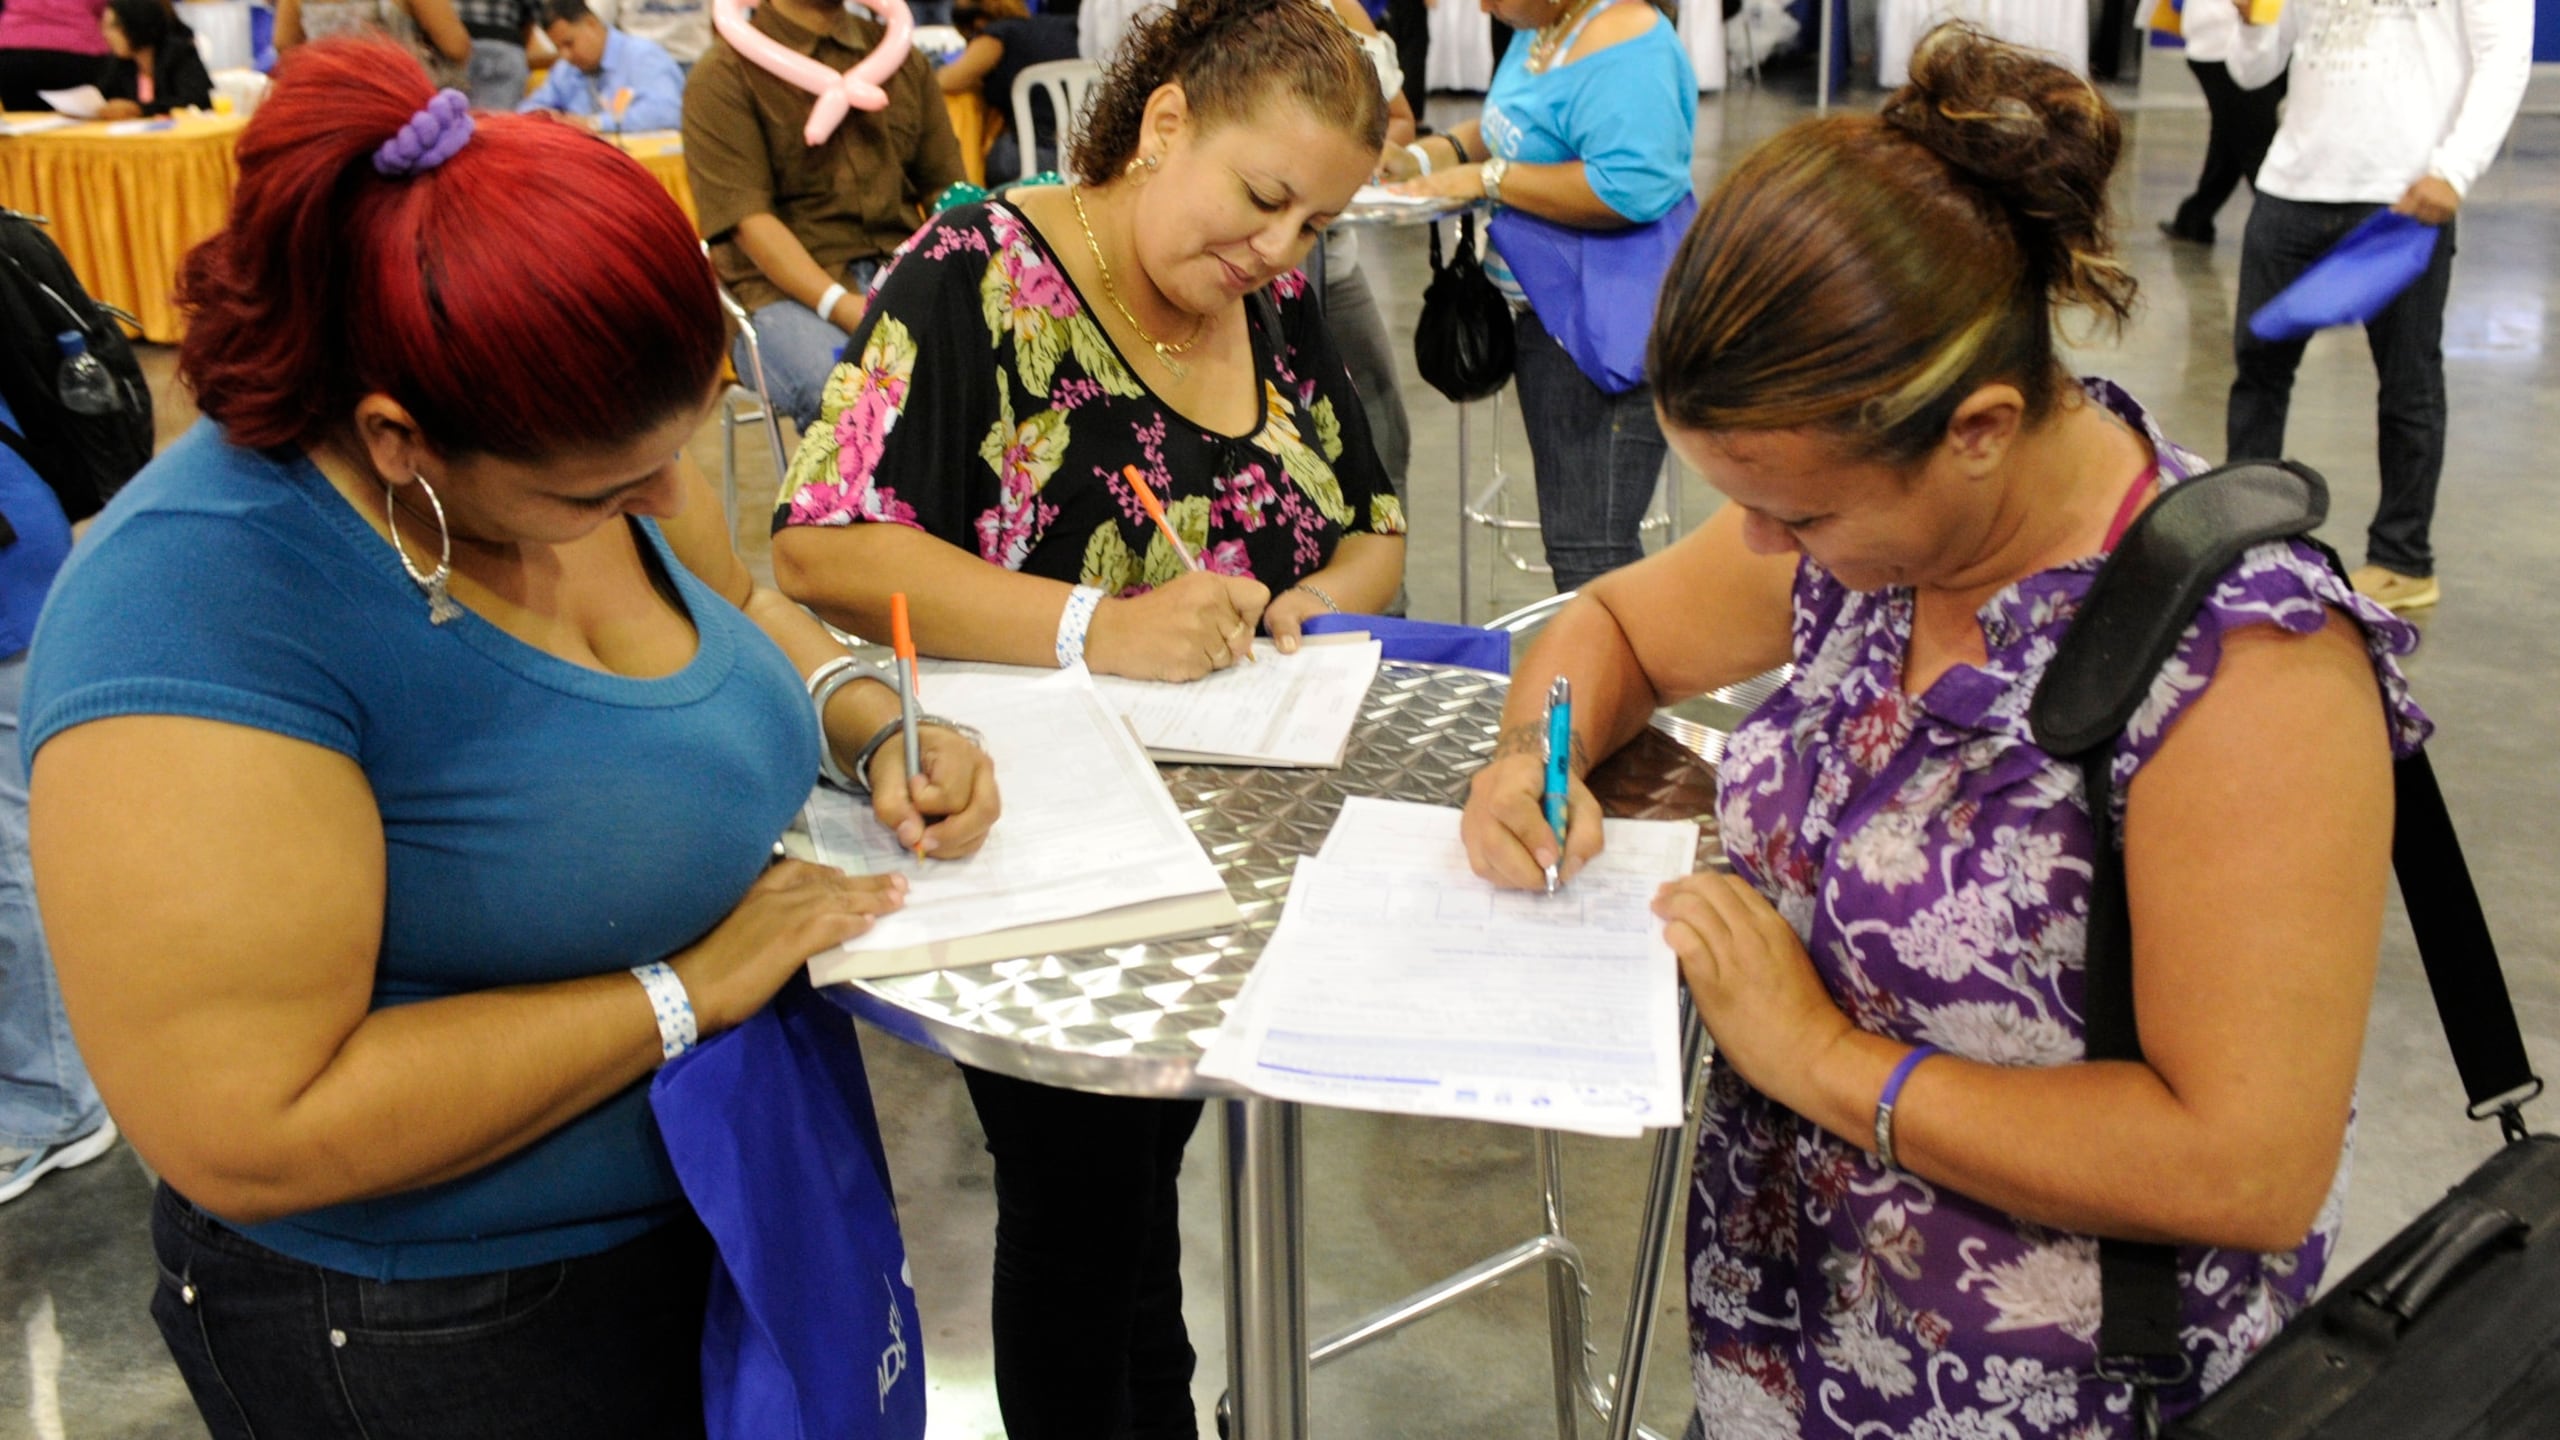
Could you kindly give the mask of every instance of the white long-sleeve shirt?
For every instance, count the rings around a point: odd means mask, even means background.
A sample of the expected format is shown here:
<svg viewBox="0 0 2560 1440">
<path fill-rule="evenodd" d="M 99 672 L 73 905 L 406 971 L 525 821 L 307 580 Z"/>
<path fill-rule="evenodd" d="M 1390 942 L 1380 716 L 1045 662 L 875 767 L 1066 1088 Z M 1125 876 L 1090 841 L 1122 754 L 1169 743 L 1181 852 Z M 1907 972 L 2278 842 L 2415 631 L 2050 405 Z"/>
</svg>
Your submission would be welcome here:
<svg viewBox="0 0 2560 1440">
<path fill-rule="evenodd" d="M 2393 203 L 2417 180 L 2433 173 L 2463 195 L 2493 160 L 2520 104 L 2530 74 L 2534 0 L 2289 0 L 2277 25 L 2241 26 L 2227 63 L 2234 82 L 2249 89 L 2269 84 L 2292 61 L 2289 94 L 2282 123 L 2254 183 L 2261 192 L 2297 201 Z M 2187 0 L 2190 8 L 2231 4 L 2233 0 Z"/>
</svg>

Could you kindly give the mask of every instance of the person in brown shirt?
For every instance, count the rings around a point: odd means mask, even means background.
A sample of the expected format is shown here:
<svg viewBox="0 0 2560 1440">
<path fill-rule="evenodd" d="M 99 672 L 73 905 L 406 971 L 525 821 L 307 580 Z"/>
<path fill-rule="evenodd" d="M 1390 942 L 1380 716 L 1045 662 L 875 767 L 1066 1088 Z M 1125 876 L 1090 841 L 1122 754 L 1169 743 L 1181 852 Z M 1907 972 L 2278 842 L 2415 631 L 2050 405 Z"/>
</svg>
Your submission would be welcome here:
<svg viewBox="0 0 2560 1440">
<path fill-rule="evenodd" d="M 772 401 L 805 428 L 817 415 L 826 378 L 863 312 L 865 290 L 881 262 L 918 227 L 930 198 L 965 177 L 961 152 L 928 60 L 914 53 L 883 85 L 890 102 L 880 111 L 852 110 L 825 143 L 810 147 L 802 132 L 816 97 L 744 58 L 719 38 L 689 78 L 683 108 L 684 151 L 701 234 L 709 243 L 720 280 L 753 317 Z M 835 69 L 851 68 L 878 45 L 884 28 L 861 12 L 811 0 L 761 0 L 749 22 L 762 33 Z M 740 375 L 752 375 L 742 340 L 735 353 Z"/>
</svg>

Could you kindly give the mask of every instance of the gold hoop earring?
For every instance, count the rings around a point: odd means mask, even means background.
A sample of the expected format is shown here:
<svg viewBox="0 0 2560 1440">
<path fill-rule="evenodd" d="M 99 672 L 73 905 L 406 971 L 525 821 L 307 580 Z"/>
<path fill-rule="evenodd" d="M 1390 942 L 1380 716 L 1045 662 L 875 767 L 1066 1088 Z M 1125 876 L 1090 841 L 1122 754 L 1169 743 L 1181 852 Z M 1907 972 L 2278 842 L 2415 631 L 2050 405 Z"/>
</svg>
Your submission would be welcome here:
<svg viewBox="0 0 2560 1440">
<path fill-rule="evenodd" d="M 1161 165 L 1161 157 L 1154 155 L 1143 155 L 1131 159 L 1124 168 L 1124 176 L 1135 178 L 1141 170 L 1153 173 Z"/>
<path fill-rule="evenodd" d="M 450 529 L 439 498 L 421 475 L 413 474 L 413 481 L 429 500 L 439 529 L 439 562 L 433 574 L 421 574 L 398 537 L 396 494 L 390 482 L 384 481 L 386 497 L 386 526 L 396 554 L 405 573 L 426 597 L 431 625 L 441 626 L 458 617 L 463 611 L 449 595 L 451 542 Z"/>
</svg>

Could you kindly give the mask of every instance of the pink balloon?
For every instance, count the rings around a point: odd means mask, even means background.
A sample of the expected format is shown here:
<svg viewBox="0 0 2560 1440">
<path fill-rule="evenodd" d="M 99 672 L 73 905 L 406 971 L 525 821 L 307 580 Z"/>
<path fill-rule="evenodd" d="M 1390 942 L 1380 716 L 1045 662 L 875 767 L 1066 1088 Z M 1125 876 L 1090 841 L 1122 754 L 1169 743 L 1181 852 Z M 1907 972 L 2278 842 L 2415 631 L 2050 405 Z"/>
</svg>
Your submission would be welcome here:
<svg viewBox="0 0 2560 1440">
<path fill-rule="evenodd" d="M 829 139 L 851 109 L 878 111 L 889 103 L 882 85 L 904 62 L 910 52 L 913 21 L 905 0 L 855 0 L 883 20 L 887 32 L 873 51 L 850 69 L 841 71 L 793 50 L 753 27 L 748 16 L 757 0 L 714 0 L 713 17 L 718 34 L 745 58 L 817 97 L 804 128 L 804 141 L 813 148 Z"/>
</svg>

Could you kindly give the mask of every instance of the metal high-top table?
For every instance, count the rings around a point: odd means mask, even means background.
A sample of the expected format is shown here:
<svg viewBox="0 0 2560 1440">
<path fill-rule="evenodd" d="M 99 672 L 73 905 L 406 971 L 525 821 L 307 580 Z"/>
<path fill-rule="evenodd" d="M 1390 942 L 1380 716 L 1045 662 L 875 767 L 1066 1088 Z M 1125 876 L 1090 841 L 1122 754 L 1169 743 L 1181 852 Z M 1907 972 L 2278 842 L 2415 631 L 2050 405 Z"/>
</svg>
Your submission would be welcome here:
<svg viewBox="0 0 2560 1440">
<path fill-rule="evenodd" d="M 1581 1255 L 1563 1234 L 1557 1137 L 1541 1132 L 1537 1148 L 1547 1210 L 1545 1232 L 1310 1347 L 1305 1327 L 1300 1110 L 1197 1075 L 1196 1062 L 1275 927 L 1297 859 L 1320 848 L 1344 799 L 1355 794 L 1438 804 L 1463 804 L 1467 781 L 1494 748 L 1507 682 L 1479 671 L 1389 663 L 1382 668 L 1338 770 L 1167 765 L 1165 780 L 1244 912 L 1242 925 L 1208 935 L 1013 960 L 834 987 L 828 993 L 853 1014 L 897 1036 L 971 1066 L 1041 1083 L 1125 1096 L 1219 1099 L 1224 1146 L 1229 1384 L 1234 1440 L 1306 1440 L 1310 1368 L 1520 1270 L 1543 1266 L 1548 1276 L 1560 1440 L 1574 1440 L 1577 1397 L 1609 1420 L 1616 1440 L 1635 1434 L 1633 1405 L 1615 1405 L 1616 1395 L 1640 1395 L 1644 1353 L 1685 1159 L 1677 1126 L 1658 1134 L 1627 1337 L 1614 1386 L 1589 1374 Z M 1666 717 L 1592 777 L 1609 813 L 1681 818 L 1708 817 L 1723 734 Z M 1697 1075 L 1701 1041 L 1694 1020 L 1686 1024 L 1687 1074 Z"/>
</svg>

